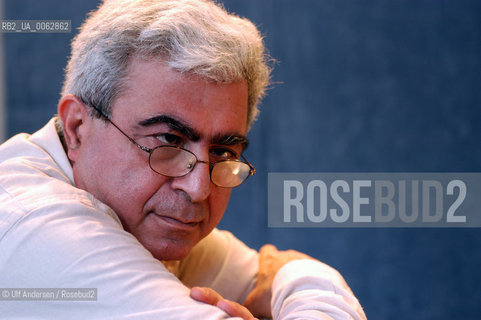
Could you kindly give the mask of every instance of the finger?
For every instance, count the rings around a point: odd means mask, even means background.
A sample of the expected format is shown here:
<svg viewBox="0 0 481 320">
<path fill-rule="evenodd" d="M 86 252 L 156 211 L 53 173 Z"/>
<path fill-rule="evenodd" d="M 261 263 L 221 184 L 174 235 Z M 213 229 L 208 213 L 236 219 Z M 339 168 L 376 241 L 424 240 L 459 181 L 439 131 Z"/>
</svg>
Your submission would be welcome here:
<svg viewBox="0 0 481 320">
<path fill-rule="evenodd" d="M 265 244 L 267 245 L 262 246 L 259 252 L 259 263 L 262 265 L 271 263 L 273 258 L 277 256 L 279 252 L 275 246 L 270 244 Z M 260 268 L 262 269 L 261 265 Z"/>
<path fill-rule="evenodd" d="M 262 246 L 260 250 L 259 251 L 259 269 L 263 271 L 263 266 L 268 265 L 272 262 L 272 258 L 276 256 L 278 252 L 279 252 L 275 246 L 270 244 L 265 244 L 267 245 Z"/>
<path fill-rule="evenodd" d="M 262 246 L 259 252 L 262 255 L 269 255 L 274 254 L 279 251 L 277 249 L 274 245 L 270 244 L 265 244 L 267 245 Z"/>
<path fill-rule="evenodd" d="M 226 299 L 222 299 L 215 305 L 219 308 L 228 314 L 229 316 L 234 317 L 240 317 L 246 320 L 257 319 L 253 317 L 253 316 L 247 308 L 235 302 Z"/>
<path fill-rule="evenodd" d="M 272 318 L 271 312 L 270 299 L 270 295 L 263 291 L 258 289 L 254 289 L 247 297 L 243 304 L 250 312 L 256 316 L 262 318 Z"/>
<path fill-rule="evenodd" d="M 190 297 L 198 301 L 213 305 L 216 305 L 219 301 L 223 299 L 221 295 L 216 292 L 215 290 L 205 287 L 193 287 L 190 292 Z"/>
</svg>

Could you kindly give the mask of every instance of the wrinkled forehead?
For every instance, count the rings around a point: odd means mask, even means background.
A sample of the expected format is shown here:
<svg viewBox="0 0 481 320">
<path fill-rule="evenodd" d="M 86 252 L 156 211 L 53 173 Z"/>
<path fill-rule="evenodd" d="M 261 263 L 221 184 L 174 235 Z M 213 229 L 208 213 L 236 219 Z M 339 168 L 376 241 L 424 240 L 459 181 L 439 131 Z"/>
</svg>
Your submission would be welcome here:
<svg viewBox="0 0 481 320">
<path fill-rule="evenodd" d="M 148 59 L 136 57 L 130 63 L 122 92 L 112 104 L 112 115 L 119 113 L 117 109 L 122 109 L 123 116 L 139 122 L 149 119 L 159 119 L 166 116 L 177 119 L 199 131 L 208 131 L 212 134 L 219 134 L 215 130 L 230 131 L 245 135 L 247 128 L 248 96 L 247 81 L 241 81 L 230 83 L 219 83 L 189 72 L 180 72 L 170 67 L 160 59 Z"/>
</svg>

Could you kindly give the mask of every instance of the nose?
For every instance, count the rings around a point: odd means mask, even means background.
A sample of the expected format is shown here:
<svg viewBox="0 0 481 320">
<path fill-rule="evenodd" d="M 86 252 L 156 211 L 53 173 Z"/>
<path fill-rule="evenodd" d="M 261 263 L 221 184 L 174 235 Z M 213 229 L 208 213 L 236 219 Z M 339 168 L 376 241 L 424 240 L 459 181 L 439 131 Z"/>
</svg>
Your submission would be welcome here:
<svg viewBox="0 0 481 320">
<path fill-rule="evenodd" d="M 197 161 L 193 170 L 186 175 L 182 177 L 174 178 L 172 182 L 172 187 L 175 189 L 184 191 L 190 198 L 191 202 L 199 202 L 207 199 L 210 194 L 212 186 L 210 176 L 209 163 L 202 161 Z"/>
</svg>

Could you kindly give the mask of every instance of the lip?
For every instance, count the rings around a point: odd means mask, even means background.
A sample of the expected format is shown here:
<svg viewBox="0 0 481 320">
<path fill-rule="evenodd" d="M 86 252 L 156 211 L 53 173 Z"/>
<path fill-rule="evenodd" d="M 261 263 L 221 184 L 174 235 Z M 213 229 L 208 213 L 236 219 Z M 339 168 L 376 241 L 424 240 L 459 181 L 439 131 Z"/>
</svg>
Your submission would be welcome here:
<svg viewBox="0 0 481 320">
<path fill-rule="evenodd" d="M 195 229 L 200 223 L 200 221 L 183 221 L 176 218 L 160 215 L 154 212 L 152 212 L 155 216 L 161 220 L 165 224 L 171 227 L 178 229 L 182 229 L 186 230 Z"/>
</svg>

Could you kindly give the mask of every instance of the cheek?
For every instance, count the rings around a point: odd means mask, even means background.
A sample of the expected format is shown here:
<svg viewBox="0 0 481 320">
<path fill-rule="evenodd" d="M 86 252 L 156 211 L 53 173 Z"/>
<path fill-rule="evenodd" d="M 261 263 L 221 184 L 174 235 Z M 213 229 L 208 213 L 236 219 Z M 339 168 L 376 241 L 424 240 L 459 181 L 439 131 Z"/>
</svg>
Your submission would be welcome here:
<svg viewBox="0 0 481 320">
<path fill-rule="evenodd" d="M 145 207 L 148 202 L 159 189 L 166 179 L 165 178 L 154 173 L 152 171 L 148 166 L 146 167 L 125 167 L 113 174 L 119 177 L 115 185 L 116 190 L 112 193 L 115 198 L 113 208 L 118 214 L 123 222 L 129 228 L 140 223 L 145 215 Z M 114 168 L 113 170 L 120 169 L 118 168 Z"/>
<path fill-rule="evenodd" d="M 111 148 L 108 154 L 103 154 L 103 159 L 99 165 L 102 168 L 96 172 L 98 176 L 96 178 L 99 182 L 102 196 L 101 200 L 112 208 L 118 215 L 124 226 L 127 230 L 131 230 L 142 221 L 144 214 L 144 208 L 146 203 L 155 193 L 166 179 L 153 172 L 148 165 L 148 155 L 140 154 L 135 149 L 127 148 Z"/>
<path fill-rule="evenodd" d="M 209 204 L 210 208 L 211 218 L 210 224 L 216 226 L 221 219 L 227 207 L 231 193 L 231 189 L 217 187 L 213 192 L 210 197 L 210 202 Z"/>
</svg>

